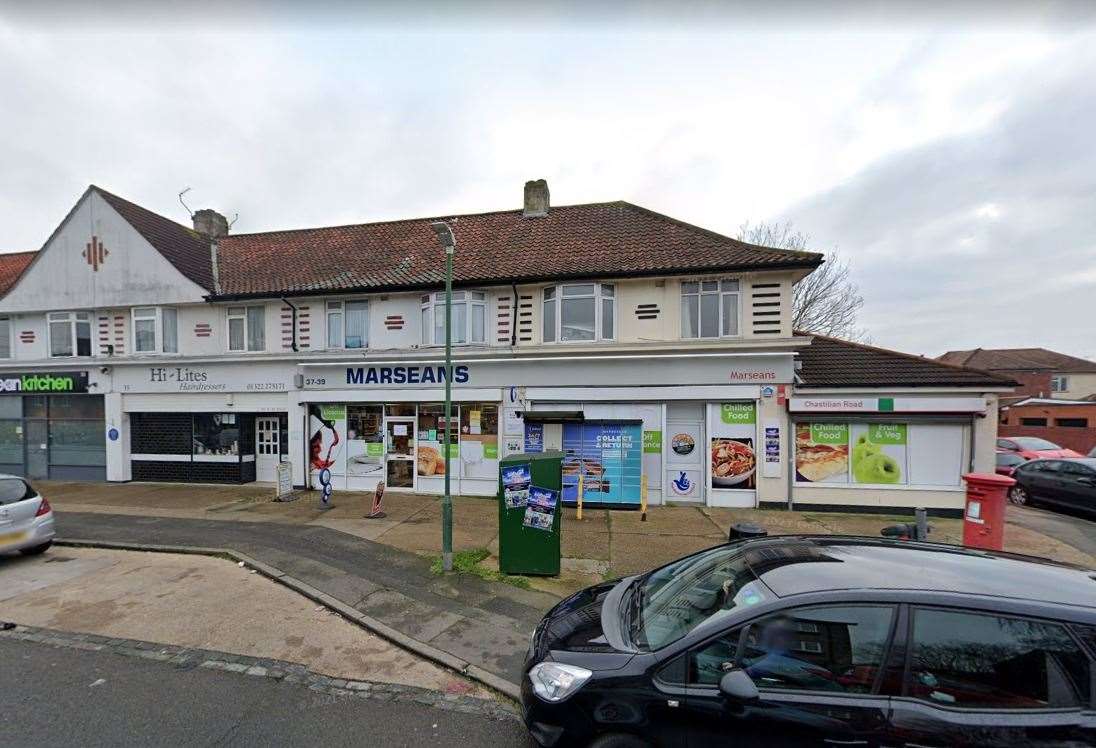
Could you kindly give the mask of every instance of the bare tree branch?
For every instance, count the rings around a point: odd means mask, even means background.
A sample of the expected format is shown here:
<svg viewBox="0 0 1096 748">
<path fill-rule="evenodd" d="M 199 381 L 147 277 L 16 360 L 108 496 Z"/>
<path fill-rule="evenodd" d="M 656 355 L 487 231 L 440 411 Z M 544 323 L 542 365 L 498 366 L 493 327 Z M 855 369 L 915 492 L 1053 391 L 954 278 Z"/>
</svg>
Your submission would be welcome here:
<svg viewBox="0 0 1096 748">
<path fill-rule="evenodd" d="M 825 263 L 794 286 L 793 293 L 793 329 L 822 334 L 854 341 L 870 342 L 867 331 L 857 325 L 858 314 L 863 305 L 863 299 L 851 277 L 851 265 L 835 250 L 828 254 Z M 737 238 L 750 244 L 800 251 L 810 251 L 810 236 L 794 230 L 791 223 L 763 223 L 751 224 L 747 222 L 740 227 Z"/>
</svg>

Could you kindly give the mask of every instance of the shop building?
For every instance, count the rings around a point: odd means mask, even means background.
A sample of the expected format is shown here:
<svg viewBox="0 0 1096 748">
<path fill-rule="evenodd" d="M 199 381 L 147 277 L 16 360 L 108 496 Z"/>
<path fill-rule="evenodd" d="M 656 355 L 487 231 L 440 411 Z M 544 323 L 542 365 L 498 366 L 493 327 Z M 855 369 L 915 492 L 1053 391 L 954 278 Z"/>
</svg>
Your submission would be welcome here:
<svg viewBox="0 0 1096 748">
<path fill-rule="evenodd" d="M 612 507 L 637 507 L 645 486 L 650 503 L 689 502 L 714 506 L 801 505 L 887 509 L 924 505 L 949 513 L 962 507 L 961 472 L 992 468 L 998 396 L 1011 390 L 1011 381 L 979 371 L 796 332 L 791 327 L 792 287 L 822 262 L 822 256 L 745 244 L 623 202 L 551 208 L 545 184 L 528 184 L 524 209 L 447 217 L 456 234 L 452 440 L 445 444 L 442 255 L 426 219 L 232 236 L 218 213 L 198 211 L 191 229 L 95 187 L 89 189 L 41 249 L 0 264 L 0 372 L 86 372 L 89 391 L 65 396 L 99 398 L 100 410 L 84 405 L 83 439 L 94 422 L 103 459 L 92 479 L 243 483 L 273 480 L 279 463 L 289 462 L 295 485 L 315 487 L 321 470 L 338 490 L 371 490 L 382 480 L 389 490 L 441 494 L 448 451 L 453 492 L 468 495 L 496 494 L 498 459 L 515 451 L 566 450 L 565 500 L 574 500 L 581 475 L 585 502 Z M 36 402 L 13 409 L 9 459 L 28 454 L 27 417 L 70 437 L 73 402 L 60 399 L 39 417 Z M 53 436 L 46 440 L 47 467 L 61 475 L 77 460 Z"/>
</svg>

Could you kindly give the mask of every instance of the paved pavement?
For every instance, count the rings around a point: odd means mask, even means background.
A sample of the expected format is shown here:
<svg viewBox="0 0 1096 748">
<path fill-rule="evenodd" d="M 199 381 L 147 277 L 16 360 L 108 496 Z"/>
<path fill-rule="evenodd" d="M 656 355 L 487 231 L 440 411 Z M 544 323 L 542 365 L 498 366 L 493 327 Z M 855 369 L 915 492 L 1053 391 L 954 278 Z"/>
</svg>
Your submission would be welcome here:
<svg viewBox="0 0 1096 748">
<path fill-rule="evenodd" d="M 1096 556 L 1096 521 L 1092 521 L 1091 514 L 1087 516 L 1062 510 L 1051 511 L 1046 509 L 1008 505 L 1007 510 L 1007 520 L 1010 525 L 1017 525 L 1055 538 L 1091 556 Z"/>
<path fill-rule="evenodd" d="M 418 641 L 426 643 L 517 685 L 532 629 L 558 597 L 502 584 L 492 584 L 470 575 L 439 577 L 431 575 L 427 558 L 320 526 L 259 522 L 235 522 L 95 513 L 57 512 L 60 537 L 100 541 L 131 542 L 179 546 L 232 548 L 273 566 Z"/>
<path fill-rule="evenodd" d="M 108 653 L 49 647 L 36 643 L 0 639 L 0 693 L 4 694 L 0 720 L 0 742 L 7 745 L 94 746 L 139 745 L 218 746 L 250 745 L 531 746 L 523 729 L 515 719 L 494 719 L 478 714 L 444 710 L 412 702 L 330 694 L 299 684 L 202 668 L 179 669 L 170 665 Z"/>
</svg>

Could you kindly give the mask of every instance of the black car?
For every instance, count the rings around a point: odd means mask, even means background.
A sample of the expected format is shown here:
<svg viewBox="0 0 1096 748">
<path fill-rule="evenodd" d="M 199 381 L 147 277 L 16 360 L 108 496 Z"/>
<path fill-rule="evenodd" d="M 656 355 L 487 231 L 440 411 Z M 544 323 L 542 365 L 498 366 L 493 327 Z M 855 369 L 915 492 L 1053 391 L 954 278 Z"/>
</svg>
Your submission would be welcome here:
<svg viewBox="0 0 1096 748">
<path fill-rule="evenodd" d="M 1011 476 L 1018 482 L 1009 489 L 1009 500 L 1015 504 L 1026 504 L 1045 503 L 1086 512 L 1096 512 L 1096 458 L 1076 458 L 1072 459 L 1044 459 L 1034 460 L 1017 467 Z"/>
<path fill-rule="evenodd" d="M 1035 558 L 925 543 L 831 536 L 782 536 L 742 541 L 699 552 L 648 573 L 588 588 L 562 601 L 537 625 L 522 680 L 523 716 L 532 736 L 543 745 L 646 746 L 684 747 L 716 745 L 813 746 L 917 746 L 1096 745 L 1096 663 L 1096 573 Z"/>
</svg>

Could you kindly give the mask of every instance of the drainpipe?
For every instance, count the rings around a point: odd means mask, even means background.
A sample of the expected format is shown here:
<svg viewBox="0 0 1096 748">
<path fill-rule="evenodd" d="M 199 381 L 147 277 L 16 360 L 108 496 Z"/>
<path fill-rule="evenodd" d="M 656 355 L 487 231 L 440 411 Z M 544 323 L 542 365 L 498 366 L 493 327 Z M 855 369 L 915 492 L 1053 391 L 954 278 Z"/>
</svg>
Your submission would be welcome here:
<svg viewBox="0 0 1096 748">
<path fill-rule="evenodd" d="M 291 308 L 292 324 L 291 350 L 294 352 L 298 352 L 297 334 L 298 312 L 298 308 L 286 298 L 282 296 L 281 301 Z"/>
<path fill-rule="evenodd" d="M 517 329 L 518 307 L 518 293 L 516 283 L 512 283 L 513 298 L 512 305 L 511 338 L 511 348 L 516 346 Z"/>
</svg>

